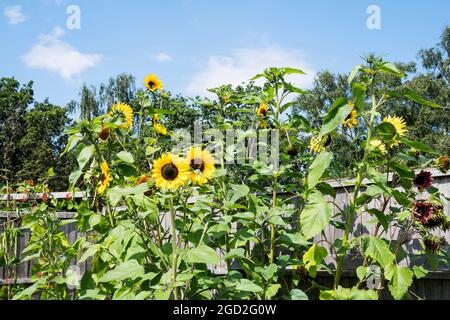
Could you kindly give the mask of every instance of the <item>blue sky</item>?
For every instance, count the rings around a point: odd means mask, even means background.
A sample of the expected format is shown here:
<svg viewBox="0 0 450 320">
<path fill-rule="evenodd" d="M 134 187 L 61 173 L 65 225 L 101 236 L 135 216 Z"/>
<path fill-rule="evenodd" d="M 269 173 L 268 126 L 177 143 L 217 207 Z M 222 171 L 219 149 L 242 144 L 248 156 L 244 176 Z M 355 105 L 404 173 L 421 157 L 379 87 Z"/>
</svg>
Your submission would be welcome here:
<svg viewBox="0 0 450 320">
<path fill-rule="evenodd" d="M 80 86 L 83 82 L 96 85 L 121 72 L 129 72 L 136 76 L 139 87 L 146 73 L 156 73 L 161 77 L 167 90 L 191 96 L 206 94 L 206 88 L 222 83 L 240 83 L 270 65 L 287 65 L 304 69 L 309 75 L 295 80 L 296 84 L 306 87 L 310 86 L 315 73 L 325 69 L 337 72 L 347 72 L 360 61 L 360 56 L 373 51 L 392 61 L 409 61 L 415 59 L 418 50 L 435 45 L 445 25 L 450 24 L 450 1 L 444 0 L 421 1 L 391 0 L 323 0 L 319 1 L 257 0 L 239 0 L 218 1 L 196 0 L 153 1 L 135 0 L 128 1 L 110 0 L 0 0 L 0 38 L 3 44 L 0 50 L 0 77 L 14 77 L 23 82 L 33 79 L 36 100 L 48 97 L 52 103 L 63 105 L 72 99 L 77 99 Z M 381 30 L 369 30 L 365 24 L 369 16 L 366 11 L 369 5 L 378 5 L 381 13 Z M 68 5 L 78 5 L 81 13 L 81 29 L 69 30 L 65 24 L 69 16 L 66 12 Z"/>
</svg>

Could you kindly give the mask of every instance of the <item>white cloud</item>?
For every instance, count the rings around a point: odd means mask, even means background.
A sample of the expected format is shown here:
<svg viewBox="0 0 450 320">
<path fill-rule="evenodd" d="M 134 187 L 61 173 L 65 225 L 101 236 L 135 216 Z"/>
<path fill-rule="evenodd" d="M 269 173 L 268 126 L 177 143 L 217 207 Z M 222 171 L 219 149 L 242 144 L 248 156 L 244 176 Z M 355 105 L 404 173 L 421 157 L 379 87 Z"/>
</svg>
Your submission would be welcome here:
<svg viewBox="0 0 450 320">
<path fill-rule="evenodd" d="M 171 61 L 172 59 L 172 57 L 168 54 L 164 52 L 161 52 L 157 54 L 154 57 L 154 59 L 158 61 L 163 62 Z"/>
<path fill-rule="evenodd" d="M 293 84 L 302 88 L 309 87 L 313 82 L 315 72 L 308 64 L 300 51 L 283 47 L 277 45 L 273 45 L 262 48 L 247 48 L 234 50 L 230 56 L 210 56 L 207 64 L 204 69 L 195 74 L 190 80 L 185 92 L 191 95 L 212 96 L 206 89 L 216 87 L 220 85 L 227 84 L 237 85 L 247 81 L 252 77 L 269 67 L 290 67 L 302 69 L 308 75 L 289 75 L 287 79 Z"/>
<path fill-rule="evenodd" d="M 65 33 L 63 29 L 56 26 L 50 34 L 43 34 L 39 36 L 37 44 L 33 46 L 29 52 L 22 56 L 24 63 L 29 67 L 35 69 L 43 69 L 58 73 L 63 78 L 66 80 L 71 80 L 75 77 L 78 77 L 83 71 L 96 65 L 102 60 L 102 55 L 98 54 L 92 54 L 82 53 L 60 39 Z"/>
<path fill-rule="evenodd" d="M 16 25 L 25 21 L 26 21 L 26 17 L 22 12 L 22 6 L 18 5 L 14 6 L 9 6 L 5 7 L 4 12 L 4 16 L 8 18 L 10 24 L 12 25 Z"/>
</svg>

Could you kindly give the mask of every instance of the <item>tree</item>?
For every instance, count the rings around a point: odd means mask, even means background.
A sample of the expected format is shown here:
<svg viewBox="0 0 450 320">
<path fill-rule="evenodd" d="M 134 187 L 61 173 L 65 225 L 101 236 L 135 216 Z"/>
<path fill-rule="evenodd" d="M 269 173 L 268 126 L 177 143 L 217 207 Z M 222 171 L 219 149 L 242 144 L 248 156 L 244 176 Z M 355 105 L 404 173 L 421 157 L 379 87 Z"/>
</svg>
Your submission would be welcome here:
<svg viewBox="0 0 450 320">
<path fill-rule="evenodd" d="M 441 37 L 441 41 L 433 48 L 419 51 L 419 60 L 426 72 L 422 74 L 417 72 L 416 62 L 400 63 L 394 64 L 398 69 L 408 75 L 406 80 L 389 74 L 383 74 L 377 90 L 400 91 L 406 89 L 411 89 L 426 99 L 433 101 L 444 108 L 432 108 L 424 107 L 419 104 L 408 99 L 391 99 L 379 110 L 381 119 L 389 115 L 394 115 L 404 118 L 408 129 L 407 137 L 413 140 L 417 140 L 433 146 L 437 152 L 447 155 L 450 151 L 450 141 L 449 132 L 450 114 L 448 110 L 450 103 L 449 79 L 450 75 L 450 27 L 446 27 Z M 351 89 L 347 81 L 348 74 L 335 74 L 325 71 L 317 74 L 313 87 L 308 94 L 299 96 L 293 109 L 293 115 L 303 115 L 310 121 L 312 127 L 316 129 L 320 128 L 324 116 L 336 99 L 340 97 L 352 98 Z M 338 169 L 351 175 L 346 168 L 351 168 L 353 163 L 361 158 L 361 142 L 364 138 L 364 133 L 360 124 L 350 130 L 343 128 L 332 136 L 333 142 L 330 148 L 335 154 L 335 163 Z M 374 55 L 368 55 L 367 60 L 375 59 Z"/>
<path fill-rule="evenodd" d="M 66 143 L 66 138 L 63 132 L 66 125 L 70 123 L 67 109 L 50 104 L 47 100 L 41 103 L 34 101 L 33 97 L 32 82 L 22 85 L 15 79 L 3 78 L 0 81 L 0 150 L 1 156 L 0 165 L 3 170 L 2 181 L 7 180 L 11 183 L 19 182 L 28 179 L 38 180 L 44 177 L 50 167 L 54 168 L 56 176 L 50 183 L 51 187 L 59 189 L 67 187 L 67 177 L 72 168 L 71 156 L 59 157 Z"/>
<path fill-rule="evenodd" d="M 67 178 L 73 167 L 74 163 L 72 154 L 60 156 L 67 142 L 67 138 L 64 134 L 65 127 L 70 123 L 67 108 L 63 108 L 50 104 L 47 100 L 41 103 L 38 103 L 24 115 L 24 134 L 21 138 L 18 145 L 23 157 L 20 167 L 16 174 L 18 179 L 39 179 L 46 173 L 49 168 L 54 168 L 55 175 L 50 182 L 51 187 L 60 190 L 64 190 L 67 186 Z"/>
<path fill-rule="evenodd" d="M 24 134 L 24 118 L 28 105 L 33 102 L 33 98 L 32 81 L 21 86 L 15 79 L 3 78 L 0 81 L 0 142 L 1 160 L 0 165 L 3 172 L 3 177 L 13 181 L 16 172 L 20 169 L 21 161 L 23 158 L 22 152 L 18 147 L 17 143 Z"/>
<path fill-rule="evenodd" d="M 90 86 L 83 84 L 79 93 L 80 101 L 71 100 L 67 106 L 71 113 L 79 112 L 79 117 L 83 120 L 89 120 L 102 114 L 110 109 L 112 105 L 118 102 L 129 103 L 135 110 L 135 99 L 136 89 L 134 76 L 123 72 L 114 78 L 110 78 L 107 83 L 101 83 L 98 88 L 92 85 Z"/>
</svg>

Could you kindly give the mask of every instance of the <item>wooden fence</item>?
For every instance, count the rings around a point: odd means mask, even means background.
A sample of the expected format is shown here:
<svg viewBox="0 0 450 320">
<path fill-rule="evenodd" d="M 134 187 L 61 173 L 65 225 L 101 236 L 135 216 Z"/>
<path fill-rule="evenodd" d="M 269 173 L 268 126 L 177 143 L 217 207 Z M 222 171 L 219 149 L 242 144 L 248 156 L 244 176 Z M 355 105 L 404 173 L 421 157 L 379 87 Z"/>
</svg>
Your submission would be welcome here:
<svg viewBox="0 0 450 320">
<path fill-rule="evenodd" d="M 412 289 L 419 297 L 431 299 L 450 299 L 450 266 L 441 266 L 436 272 L 431 272 L 424 278 L 414 281 Z M 328 181 L 336 191 L 335 204 L 342 208 L 348 204 L 354 188 L 354 180 L 344 180 L 339 182 L 333 181 Z M 342 280 L 346 287 L 354 285 L 357 281 L 355 270 L 356 266 L 361 265 L 361 257 L 357 254 L 350 254 L 345 260 Z M 409 236 L 413 239 L 406 247 L 408 258 L 402 264 L 415 265 L 425 265 L 425 256 L 420 256 L 421 246 L 417 234 Z M 369 214 L 363 212 L 357 219 L 353 229 L 353 235 L 357 236 L 363 233 L 373 234 L 375 224 L 369 223 L 372 218 Z M 446 197 L 450 197 L 450 173 L 443 174 L 434 169 L 427 169 L 433 173 L 434 184 Z M 31 272 L 32 262 L 28 261 L 17 265 L 15 284 L 26 284 L 31 283 Z M 342 238 L 342 231 L 330 225 L 325 230 L 324 235 L 316 236 L 314 240 L 323 246 L 328 247 L 327 243 Z M 79 236 L 76 224 L 72 223 L 64 226 L 64 230 L 70 243 L 74 242 Z M 316 282 L 331 287 L 332 283 L 332 276 L 324 272 L 319 272 Z M 395 240 L 399 239 L 403 236 L 398 228 L 392 227 L 382 236 Z M 23 200 L 26 194 L 11 194 L 1 196 L 0 201 L 13 200 Z M 27 230 L 18 242 L 18 252 L 22 252 L 30 236 Z M 220 264 L 210 269 L 216 274 L 224 274 L 228 270 L 223 259 Z M 0 211 L 0 233 L 2 232 L 1 223 L 5 221 L 6 217 L 13 217 L 18 215 L 14 212 Z M 59 219 L 72 219 L 76 212 L 58 212 Z M 0 285 L 6 281 L 6 270 L 0 266 Z M 65 192 L 51 193 L 52 197 L 63 199 L 69 195 Z M 77 192 L 69 196 L 75 199 L 81 199 L 86 195 L 82 192 Z M 378 208 L 382 205 L 379 200 L 375 200 L 368 205 L 372 208 Z M 447 200 L 444 206 L 445 213 L 450 217 L 450 206 Z M 331 267 L 335 265 L 334 257 L 328 257 L 326 261 Z M 87 267 L 87 262 L 78 265 L 82 274 Z M 382 298 L 390 299 L 390 295 L 386 292 L 382 293 Z M 445 237 L 450 244 L 450 232 L 446 232 Z M 34 194 L 33 198 L 40 199 L 43 194 Z M 446 245 L 447 254 L 450 254 L 450 247 Z M 317 297 L 318 292 L 312 292 L 312 295 Z M 338 209 L 334 205 L 333 214 Z M 425 192 L 422 196 L 428 196 Z M 329 196 L 328 201 L 333 199 Z"/>
</svg>

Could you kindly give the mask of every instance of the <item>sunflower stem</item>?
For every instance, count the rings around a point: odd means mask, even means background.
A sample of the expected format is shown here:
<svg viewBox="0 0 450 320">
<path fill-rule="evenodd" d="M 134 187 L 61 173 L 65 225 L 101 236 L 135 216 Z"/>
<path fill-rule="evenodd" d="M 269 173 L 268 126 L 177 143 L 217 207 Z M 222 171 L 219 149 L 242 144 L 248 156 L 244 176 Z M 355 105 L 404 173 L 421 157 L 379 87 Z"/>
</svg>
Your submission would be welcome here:
<svg viewBox="0 0 450 320">
<path fill-rule="evenodd" d="M 274 261 L 275 245 L 275 237 L 276 233 L 275 226 L 273 223 L 269 226 L 271 227 L 270 233 L 270 247 L 269 262 L 271 265 Z M 276 208 L 277 192 L 277 177 L 274 177 L 273 193 L 272 204 L 272 213 L 274 212 Z"/>
<path fill-rule="evenodd" d="M 171 193 L 169 198 L 170 214 L 170 220 L 171 224 L 170 226 L 172 237 L 172 280 L 173 296 L 174 300 L 178 300 L 178 291 L 175 285 L 176 285 L 177 271 L 177 260 L 178 260 L 176 235 L 175 216 L 175 212 L 173 204 L 173 196 Z"/>
<path fill-rule="evenodd" d="M 344 250 L 339 257 L 337 263 L 336 272 L 334 282 L 334 289 L 338 288 L 340 281 L 340 277 L 342 272 L 344 259 L 346 254 L 346 249 L 354 218 L 356 214 L 356 201 L 359 194 L 359 190 L 362 184 L 363 178 L 367 169 L 366 163 L 370 152 L 370 141 L 372 137 L 373 131 L 373 126 L 375 119 L 376 110 L 382 102 L 382 100 L 378 104 L 373 93 L 371 97 L 372 105 L 370 112 L 370 119 L 368 125 L 368 129 L 366 141 L 363 158 L 357 175 L 355 184 L 354 189 L 352 201 L 349 214 L 346 219 L 345 224 L 345 229 L 343 237 L 342 246 Z"/>
</svg>

